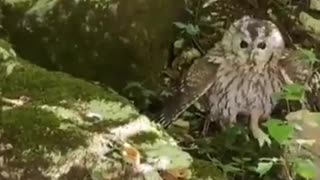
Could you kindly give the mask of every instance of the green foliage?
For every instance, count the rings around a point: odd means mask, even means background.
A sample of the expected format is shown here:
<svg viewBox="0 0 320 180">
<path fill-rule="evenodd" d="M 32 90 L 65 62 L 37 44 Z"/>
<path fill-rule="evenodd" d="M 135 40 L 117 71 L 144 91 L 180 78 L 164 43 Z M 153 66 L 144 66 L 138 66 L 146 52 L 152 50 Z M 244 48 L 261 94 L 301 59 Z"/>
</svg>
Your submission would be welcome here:
<svg viewBox="0 0 320 180">
<path fill-rule="evenodd" d="M 199 153 L 204 156 L 201 158 L 206 158 L 210 160 L 212 164 L 220 168 L 228 179 L 241 178 L 250 180 L 254 180 L 259 178 L 259 173 L 257 173 L 256 166 L 260 161 L 260 158 L 263 157 L 271 159 L 275 156 L 279 156 L 280 152 L 279 148 L 274 145 L 272 150 L 265 146 L 260 148 L 255 141 L 250 140 L 248 136 L 251 132 L 246 128 L 241 127 L 243 126 L 236 125 L 235 127 L 226 129 L 226 131 L 221 133 L 215 134 L 214 137 L 196 141 Z M 259 167 L 259 171 L 260 169 L 263 167 Z"/>
<path fill-rule="evenodd" d="M 177 40 L 174 42 L 174 47 L 178 49 L 182 48 L 185 41 L 183 38 L 181 38 Z"/>
<path fill-rule="evenodd" d="M 210 162 L 199 159 L 195 159 L 193 163 L 192 164 L 192 175 L 196 177 L 192 179 L 207 180 L 226 180 L 227 178 L 219 168 L 219 167 L 214 164 Z"/>
<path fill-rule="evenodd" d="M 295 163 L 294 169 L 297 174 L 304 178 L 308 180 L 315 179 L 317 170 L 315 164 L 309 159 L 305 159 L 297 158 L 294 163 Z"/>
<path fill-rule="evenodd" d="M 130 99 L 134 101 L 135 105 L 141 109 L 145 109 L 152 103 L 151 99 L 156 97 L 156 92 L 146 88 L 147 87 L 144 87 L 142 83 L 138 82 L 129 82 L 125 87 L 123 90 L 123 94 Z"/>
<path fill-rule="evenodd" d="M 230 173 L 236 173 L 243 172 L 243 169 L 241 169 L 241 165 L 245 164 L 244 159 L 233 158 L 233 162 L 226 164 L 221 163 L 220 161 L 214 158 L 210 158 L 211 162 L 218 167 L 222 169 L 223 173 L 226 175 Z"/>
<path fill-rule="evenodd" d="M 282 98 L 289 101 L 298 101 L 303 102 L 301 101 L 305 100 L 305 89 L 303 85 L 297 84 L 289 84 L 285 86 L 283 91 L 280 96 Z"/>
<path fill-rule="evenodd" d="M 305 57 L 304 59 L 308 62 L 308 63 L 313 64 L 317 62 L 319 62 L 319 60 L 316 55 L 314 51 L 314 49 L 309 49 L 311 50 L 305 49 L 300 49 L 300 50 Z"/>
<path fill-rule="evenodd" d="M 198 35 L 200 33 L 200 29 L 199 29 L 198 25 L 194 25 L 189 23 L 187 24 L 185 24 L 181 22 L 174 22 L 173 24 L 178 28 L 182 30 L 182 32 L 184 32 L 192 36 Z"/>
<path fill-rule="evenodd" d="M 160 165 L 169 169 L 177 169 L 187 167 L 192 164 L 193 160 L 193 159 L 188 153 L 184 152 L 181 151 L 180 147 L 174 145 L 163 141 L 164 140 L 158 139 L 157 141 L 151 142 L 152 141 L 143 142 L 139 144 L 139 148 L 143 149 L 143 154 L 147 157 L 146 162 L 150 163 L 154 163 L 154 161 L 160 157 L 165 157 L 166 160 L 170 160 L 171 161 L 163 162 L 159 162 L 159 166 Z"/>
<path fill-rule="evenodd" d="M 282 120 L 276 119 L 269 119 L 266 124 L 266 126 L 271 137 L 275 140 L 277 144 L 282 145 L 282 149 L 288 154 L 291 154 L 290 158 L 286 158 L 282 157 L 266 160 L 260 162 L 256 170 L 260 175 L 260 176 L 265 175 L 271 170 L 271 168 L 279 164 L 284 166 L 284 164 L 288 164 L 293 167 L 293 174 L 298 174 L 298 175 L 307 179 L 313 179 L 316 173 L 313 162 L 307 158 L 302 156 L 307 155 L 298 148 L 298 153 L 297 153 L 291 149 L 297 149 L 297 145 L 292 137 L 296 137 L 295 123 L 290 121 L 286 122 Z M 287 101 L 297 101 L 301 103 L 305 101 L 305 91 L 304 86 L 297 84 L 288 84 L 280 94 L 280 98 L 284 99 Z M 301 118 L 305 120 L 311 120 L 310 118 L 315 119 L 314 114 L 299 112 L 293 112 L 289 117 L 293 120 L 299 119 Z M 314 63 L 316 58 L 309 51 L 305 51 L 307 54 L 310 63 Z"/>
<path fill-rule="evenodd" d="M 298 146 L 302 146 L 298 143 L 297 145 L 293 139 L 291 138 L 295 136 L 294 122 L 285 122 L 281 120 L 275 119 L 269 119 L 266 124 L 269 133 L 273 139 L 275 139 L 277 144 L 283 145 L 283 149 L 287 154 L 291 154 L 290 158 L 286 158 L 282 157 L 269 159 L 265 158 L 261 158 L 256 170 L 261 176 L 266 174 L 270 171 L 272 167 L 279 164 L 283 165 L 284 164 L 288 164 L 292 165 L 294 171 L 293 172 L 298 175 L 307 179 L 314 179 L 316 174 L 316 169 L 314 163 L 309 159 L 307 154 L 303 153 Z M 297 148 L 298 153 L 292 150 Z"/>
<path fill-rule="evenodd" d="M 284 121 L 276 119 L 269 119 L 266 124 L 268 131 L 272 138 L 276 140 L 278 144 L 284 145 L 288 144 L 293 136 L 294 132 L 294 128 L 292 124 L 284 122 Z"/>
<path fill-rule="evenodd" d="M 256 172 L 259 173 L 260 178 L 261 177 L 266 174 L 266 173 L 270 171 L 270 170 L 274 164 L 273 162 L 259 162 L 258 165 L 257 169 L 256 167 Z"/>
</svg>

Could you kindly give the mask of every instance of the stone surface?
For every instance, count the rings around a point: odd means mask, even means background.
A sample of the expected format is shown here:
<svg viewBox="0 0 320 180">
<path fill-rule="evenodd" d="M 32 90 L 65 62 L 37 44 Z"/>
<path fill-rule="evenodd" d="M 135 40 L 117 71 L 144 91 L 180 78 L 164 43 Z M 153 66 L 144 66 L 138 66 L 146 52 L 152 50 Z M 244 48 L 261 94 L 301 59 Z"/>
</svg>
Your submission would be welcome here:
<svg viewBox="0 0 320 180">
<path fill-rule="evenodd" d="M 309 154 L 310 153 L 312 154 L 312 158 L 316 166 L 317 171 L 316 172 L 317 174 L 315 179 L 320 179 L 320 113 L 318 112 L 311 112 L 307 110 L 303 109 L 305 110 L 300 110 L 295 112 L 289 113 L 286 117 L 287 120 L 297 123 L 299 128 L 298 132 L 294 139 L 299 145 L 300 143 L 300 148 L 299 148 L 301 151 L 306 150 L 305 154 Z"/>
<path fill-rule="evenodd" d="M 74 0 L 66 1 L 49 0 L 27 1 L 17 1 L 5 0 L 1 6 L 6 15 L 3 20 L 3 26 L 9 33 L 11 41 L 15 46 L 17 51 L 23 57 L 41 66 L 54 70 L 61 70 L 80 77 L 103 82 L 119 90 L 126 86 L 128 82 L 133 81 L 143 82 L 146 87 L 157 87 L 158 83 L 158 76 L 168 57 L 170 44 L 174 38 L 174 32 L 175 28 L 171 23 L 181 18 L 185 12 L 183 0 L 174 1 L 168 0 L 153 1 L 151 0 L 135 0 L 129 1 L 125 0 L 105 1 Z"/>
<path fill-rule="evenodd" d="M 320 20 L 313 17 L 312 16 L 305 12 L 301 12 L 299 16 L 299 19 L 305 29 L 315 34 L 320 35 Z"/>
<path fill-rule="evenodd" d="M 319 11 L 320 9 L 320 1 L 318 0 L 310 0 L 310 9 L 317 10 Z"/>
</svg>

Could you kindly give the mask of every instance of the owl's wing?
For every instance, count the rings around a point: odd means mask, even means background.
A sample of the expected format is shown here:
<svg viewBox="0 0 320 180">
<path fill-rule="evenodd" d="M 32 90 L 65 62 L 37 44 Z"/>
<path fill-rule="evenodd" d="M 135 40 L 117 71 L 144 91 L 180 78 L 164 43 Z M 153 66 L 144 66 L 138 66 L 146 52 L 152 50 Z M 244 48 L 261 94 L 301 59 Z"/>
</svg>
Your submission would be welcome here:
<svg viewBox="0 0 320 180">
<path fill-rule="evenodd" d="M 207 91 L 212 85 L 216 77 L 217 72 L 219 67 L 219 64 L 223 61 L 224 57 L 221 48 L 217 45 L 216 47 L 209 50 L 207 54 L 203 57 L 195 60 L 180 83 L 179 89 L 177 91 L 165 104 L 165 106 L 160 113 L 159 117 L 156 121 L 166 128 L 183 112 L 194 103 L 203 95 L 207 92 Z"/>
<path fill-rule="evenodd" d="M 287 84 L 294 83 L 296 83 L 304 85 L 307 91 L 306 90 L 307 98 L 307 102 L 311 109 L 320 110 L 320 75 L 319 71 L 316 70 L 312 64 L 308 59 L 308 58 L 302 51 L 296 50 L 288 50 L 279 62 L 280 67 L 281 66 L 285 73 L 281 73 L 284 75 L 284 79 Z"/>
</svg>

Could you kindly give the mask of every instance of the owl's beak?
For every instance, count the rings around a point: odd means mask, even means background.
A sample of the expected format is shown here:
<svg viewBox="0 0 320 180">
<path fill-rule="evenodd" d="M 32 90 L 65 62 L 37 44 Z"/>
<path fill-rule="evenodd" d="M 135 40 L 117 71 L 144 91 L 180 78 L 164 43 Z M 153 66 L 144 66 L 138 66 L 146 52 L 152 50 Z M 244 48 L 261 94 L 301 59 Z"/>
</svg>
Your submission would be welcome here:
<svg viewBox="0 0 320 180">
<path fill-rule="evenodd" d="M 255 57 L 256 53 L 254 50 L 252 51 L 251 52 L 249 58 L 249 63 L 255 65 L 256 65 Z"/>
</svg>

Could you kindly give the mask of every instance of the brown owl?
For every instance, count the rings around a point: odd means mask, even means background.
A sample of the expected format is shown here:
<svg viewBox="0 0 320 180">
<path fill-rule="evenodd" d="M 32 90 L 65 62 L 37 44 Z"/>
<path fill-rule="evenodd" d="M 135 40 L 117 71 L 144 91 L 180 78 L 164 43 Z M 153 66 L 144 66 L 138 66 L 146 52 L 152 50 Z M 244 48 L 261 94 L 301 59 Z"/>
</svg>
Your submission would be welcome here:
<svg viewBox="0 0 320 180">
<path fill-rule="evenodd" d="M 169 126 L 180 114 L 201 97 L 204 100 L 209 113 L 210 120 L 217 120 L 232 124 L 236 122 L 238 113 L 250 117 L 250 128 L 253 135 L 259 142 L 261 146 L 266 142 L 270 145 L 270 138 L 259 127 L 259 122 L 268 118 L 277 103 L 273 97 L 274 93 L 280 92 L 285 85 L 294 82 L 304 82 L 311 73 L 311 67 L 306 63 L 297 58 L 292 51 L 285 49 L 285 44 L 282 36 L 275 24 L 270 21 L 257 19 L 245 15 L 244 17 L 234 22 L 231 26 L 225 33 L 221 42 L 217 43 L 205 56 L 196 60 L 191 66 L 186 75 L 182 80 L 178 91 L 167 103 L 161 113 L 158 122 L 165 127 Z"/>
</svg>

